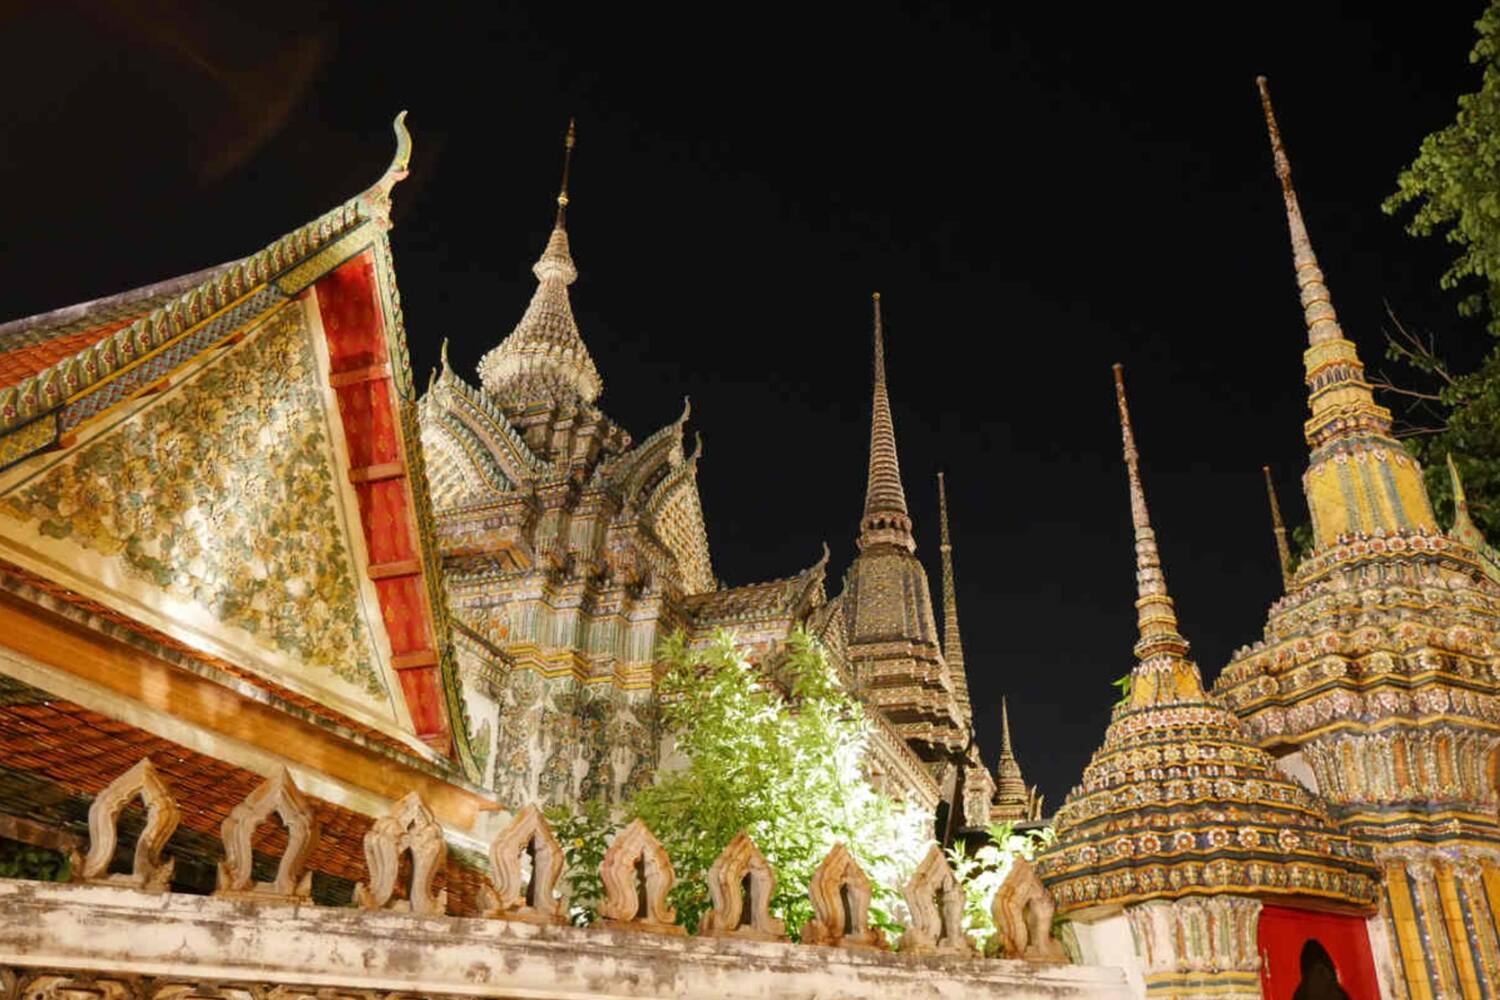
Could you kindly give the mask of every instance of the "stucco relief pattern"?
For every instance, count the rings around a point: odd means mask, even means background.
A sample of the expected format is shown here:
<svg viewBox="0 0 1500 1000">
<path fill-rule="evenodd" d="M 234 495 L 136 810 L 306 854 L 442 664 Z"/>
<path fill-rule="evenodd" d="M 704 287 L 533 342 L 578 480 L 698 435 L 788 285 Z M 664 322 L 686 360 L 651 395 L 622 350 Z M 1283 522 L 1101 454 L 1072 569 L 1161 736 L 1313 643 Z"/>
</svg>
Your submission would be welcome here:
<svg viewBox="0 0 1500 1000">
<path fill-rule="evenodd" d="M 272 649 L 332 673 L 372 695 L 383 696 L 346 543 L 329 511 L 338 501 L 314 350 L 301 308 L 284 308 L 221 360 L 0 502 L 0 514 L 35 524 L 43 536 L 68 540 L 114 560 L 131 576 L 208 610 L 221 623 L 241 628 Z"/>
</svg>

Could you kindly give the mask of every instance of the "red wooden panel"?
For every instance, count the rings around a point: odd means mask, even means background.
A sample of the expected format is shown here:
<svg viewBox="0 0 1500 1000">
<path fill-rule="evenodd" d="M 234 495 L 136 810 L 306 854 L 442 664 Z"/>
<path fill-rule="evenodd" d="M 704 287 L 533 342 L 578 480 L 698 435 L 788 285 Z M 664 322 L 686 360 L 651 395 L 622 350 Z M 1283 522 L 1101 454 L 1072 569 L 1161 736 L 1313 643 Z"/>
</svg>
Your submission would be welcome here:
<svg viewBox="0 0 1500 1000">
<path fill-rule="evenodd" d="M 1259 923 L 1258 944 L 1262 959 L 1262 989 L 1265 1000 L 1291 1000 L 1302 978 L 1301 956 L 1309 940 L 1317 940 L 1332 961 L 1339 985 L 1351 1000 L 1379 1000 L 1379 992 L 1365 918 L 1268 905 L 1263 908 Z"/>
<path fill-rule="evenodd" d="M 367 250 L 318 280 L 316 285 L 322 319 L 329 347 L 331 371 L 337 373 L 385 362 L 386 354 L 371 253 Z"/>
</svg>

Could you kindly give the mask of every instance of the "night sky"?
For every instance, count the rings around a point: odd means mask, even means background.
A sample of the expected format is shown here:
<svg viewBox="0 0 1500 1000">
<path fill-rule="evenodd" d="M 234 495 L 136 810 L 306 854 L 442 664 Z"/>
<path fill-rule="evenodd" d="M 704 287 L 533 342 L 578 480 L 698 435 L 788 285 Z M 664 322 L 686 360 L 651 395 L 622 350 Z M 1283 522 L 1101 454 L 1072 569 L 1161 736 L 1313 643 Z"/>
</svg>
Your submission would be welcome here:
<svg viewBox="0 0 1500 1000">
<path fill-rule="evenodd" d="M 571 293 L 578 324 L 604 378 L 603 409 L 641 440 L 693 401 L 692 425 L 706 440 L 700 482 L 717 574 L 731 585 L 794 574 L 831 544 L 830 597 L 852 557 L 864 492 L 870 393 L 869 292 L 883 293 L 891 392 L 907 498 L 938 596 L 936 471 L 948 473 L 965 650 L 982 747 L 994 760 L 1001 694 L 1008 694 L 1019 761 L 1055 807 L 1100 741 L 1134 639 L 1132 542 L 1109 365 L 1124 362 L 1149 502 L 1181 622 L 1208 679 L 1260 631 L 1280 587 L 1259 468 L 1272 464 L 1289 521 L 1302 521 L 1303 326 L 1253 76 L 1268 74 L 1310 228 L 1347 333 L 1379 370 L 1386 307 L 1463 349 L 1483 336 L 1436 286 L 1448 249 L 1410 238 L 1377 208 L 1423 136 L 1452 118 L 1455 97 L 1478 83 L 1466 59 L 1482 2 L 1431 3 L 1378 16 L 1367 3 L 1220 4 L 1206 20 L 1152 12 L 1149 5 L 864 3 L 853 13 L 798 6 L 492 5 L 258 0 L 253 4 L 123 0 L 111 3 L 0 4 L 0 219 L 0 321 L 94 298 L 245 255 L 364 189 L 390 160 L 392 114 L 406 107 L 415 142 L 411 178 L 396 189 L 393 244 L 415 371 L 423 385 L 444 336 L 463 375 L 515 325 L 535 285 L 529 270 L 550 229 L 565 121 L 579 119 L 568 226 L 580 276 Z"/>
</svg>

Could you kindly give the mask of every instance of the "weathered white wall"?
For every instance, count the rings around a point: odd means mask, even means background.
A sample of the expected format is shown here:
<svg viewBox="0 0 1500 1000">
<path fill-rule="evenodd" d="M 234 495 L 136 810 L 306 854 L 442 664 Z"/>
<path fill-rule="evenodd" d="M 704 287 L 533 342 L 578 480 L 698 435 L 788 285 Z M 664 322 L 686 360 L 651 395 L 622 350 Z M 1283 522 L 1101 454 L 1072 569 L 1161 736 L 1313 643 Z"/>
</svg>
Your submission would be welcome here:
<svg viewBox="0 0 1500 1000">
<path fill-rule="evenodd" d="M 0 879 L 0 966 L 120 975 L 128 973 L 193 981 L 389 990 L 424 994 L 538 998 L 710 998 L 728 1000 L 899 998 L 903 1000 L 976 1000 L 980 998 L 1129 1000 L 1132 996 L 1119 969 L 1043 965 L 974 958 L 917 957 L 760 942 L 658 936 L 642 933 L 318 907 L 279 907 L 182 894 L 151 895 L 109 886 L 63 885 Z"/>
<path fill-rule="evenodd" d="M 1071 925 L 1079 946 L 1080 960 L 1088 966 L 1112 967 L 1122 970 L 1131 994 L 1138 998 L 1145 998 L 1144 964 L 1138 954 L 1136 944 L 1127 917 L 1121 911 L 1086 922 L 1075 920 Z"/>
</svg>

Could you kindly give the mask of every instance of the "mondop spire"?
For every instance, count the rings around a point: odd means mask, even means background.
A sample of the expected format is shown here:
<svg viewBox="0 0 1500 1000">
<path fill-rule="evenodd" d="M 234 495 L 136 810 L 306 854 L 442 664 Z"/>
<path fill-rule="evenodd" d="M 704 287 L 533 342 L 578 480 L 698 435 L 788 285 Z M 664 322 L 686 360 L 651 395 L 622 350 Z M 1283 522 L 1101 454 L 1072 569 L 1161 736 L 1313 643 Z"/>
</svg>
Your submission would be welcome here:
<svg viewBox="0 0 1500 1000">
<path fill-rule="evenodd" d="M 881 543 L 895 544 L 914 552 L 915 545 L 901 479 L 885 372 L 882 320 L 879 293 L 873 293 L 874 382 L 867 495 L 858 544 L 861 550 L 870 545 Z"/>
<path fill-rule="evenodd" d="M 602 379 L 582 340 L 573 315 L 567 289 L 577 277 L 565 226 L 571 158 L 576 139 L 575 123 L 570 121 L 565 140 L 565 157 L 553 231 L 540 258 L 532 269 L 540 283 L 519 323 L 508 337 L 481 359 L 479 371 L 484 389 L 510 406 L 559 402 L 572 397 L 591 405 L 602 391 Z"/>
<path fill-rule="evenodd" d="M 1310 345 L 1303 355 L 1311 414 L 1304 431 L 1313 455 L 1304 481 L 1318 549 L 1335 542 L 1340 536 L 1386 534 L 1410 530 L 1437 531 L 1418 465 L 1390 435 L 1391 411 L 1376 404 L 1354 344 L 1344 337 L 1301 213 L 1265 78 L 1257 78 L 1277 175 L 1285 203 L 1297 281 Z"/>
<path fill-rule="evenodd" d="M 956 603 L 956 581 L 953 565 L 944 474 L 940 470 L 938 477 L 940 508 L 940 548 L 943 579 L 943 653 L 958 704 L 966 725 L 971 722 L 972 716 Z"/>
</svg>

